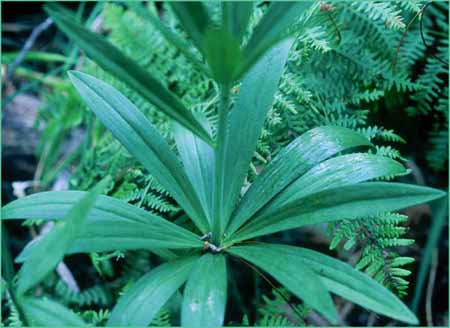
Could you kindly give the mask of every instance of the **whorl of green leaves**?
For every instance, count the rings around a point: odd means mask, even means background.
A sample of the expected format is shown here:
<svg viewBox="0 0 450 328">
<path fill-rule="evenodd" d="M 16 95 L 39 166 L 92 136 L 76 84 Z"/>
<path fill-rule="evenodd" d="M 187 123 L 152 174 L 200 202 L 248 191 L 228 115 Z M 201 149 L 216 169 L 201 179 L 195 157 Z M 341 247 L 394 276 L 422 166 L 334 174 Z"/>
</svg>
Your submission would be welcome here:
<svg viewBox="0 0 450 328">
<path fill-rule="evenodd" d="M 171 6 L 183 29 L 205 61 L 205 69 L 219 91 L 218 118 L 214 140 L 207 123 L 188 111 L 180 99 L 140 65 L 110 43 L 77 23 L 71 14 L 52 5 L 47 8 L 59 27 L 105 70 L 114 75 L 182 126 L 176 133 L 189 134 L 190 143 L 177 139 L 178 155 L 150 121 L 121 91 L 89 74 L 72 71 L 69 76 L 77 91 L 104 126 L 152 175 L 175 200 L 195 226 L 186 228 L 112 197 L 74 191 L 37 193 L 6 205 L 2 210 L 2 219 L 35 218 L 49 220 L 56 219 L 62 238 L 55 241 L 58 251 L 47 250 L 55 238 L 45 238 L 35 246 L 25 249 L 21 257 L 26 259 L 19 275 L 18 295 L 22 295 L 44 277 L 41 263 L 35 263 L 42 273 L 35 277 L 26 273 L 31 262 L 37 262 L 33 252 L 41 252 L 44 245 L 53 266 L 67 253 L 147 249 L 167 260 L 126 287 L 109 316 L 107 325 L 148 325 L 154 320 L 165 303 L 185 284 L 181 315 L 182 325 L 216 326 L 224 324 L 227 299 L 227 254 L 249 262 L 266 272 L 309 306 L 335 324 L 339 318 L 330 293 L 336 294 L 377 313 L 411 324 L 417 324 L 417 318 L 396 296 L 371 277 L 334 258 L 300 247 L 269 244 L 242 244 L 249 239 L 310 224 L 359 219 L 405 208 L 444 197 L 445 193 L 435 189 L 405 184 L 373 181 L 406 173 L 403 165 L 386 155 L 354 153 L 356 147 L 373 147 L 368 138 L 356 131 L 358 116 L 348 117 L 345 113 L 345 90 L 329 90 L 322 85 L 318 101 L 327 98 L 322 107 L 344 115 L 297 137 L 274 157 L 241 198 L 240 193 L 268 113 L 274 101 L 284 67 L 307 72 L 313 68 L 288 58 L 293 33 L 300 33 L 312 23 L 310 10 L 303 16 L 306 3 L 271 3 L 244 45 L 240 44 L 250 15 L 245 4 L 236 4 L 236 8 L 222 6 L 222 21 L 217 23 L 202 3 L 172 3 Z M 323 66 L 329 67 L 333 59 L 340 58 L 348 70 L 346 78 L 366 85 L 383 75 L 382 87 L 413 91 L 418 87 L 401 74 L 394 76 L 378 66 L 386 63 L 367 49 L 352 47 L 352 34 L 342 35 L 335 30 L 333 46 L 320 56 Z M 59 325 L 84 325 L 82 318 L 51 300 L 25 297 L 18 302 L 37 324 L 48 322 Z M 378 5 L 368 19 L 375 21 L 382 19 L 393 27 L 401 28 L 397 12 L 387 5 Z M 386 237 L 380 241 L 382 247 L 399 245 L 403 231 L 400 227 L 378 227 L 371 233 Z M 409 260 L 398 258 L 391 263 L 394 278 L 405 274 L 399 267 Z M 184 46 L 163 27 L 158 26 L 165 38 L 186 53 Z M 342 4 L 343 10 L 366 12 L 368 7 Z M 234 102 L 230 98 L 231 86 L 238 81 L 242 81 Z M 379 92 L 356 97 L 354 102 L 379 97 Z M 310 83 L 316 86 L 329 78 L 319 76 Z M 297 42 L 293 55 L 303 56 Z M 329 70 L 336 77 L 332 84 L 339 83 L 339 72 Z M 359 122 L 364 124 L 367 112 L 362 112 Z M 304 99 L 311 99 L 310 94 L 303 92 Z M 64 230 L 66 226 L 73 228 L 71 233 Z M 169 249 L 186 250 L 175 253 Z M 310 37 L 311 44 L 318 44 Z"/>
</svg>

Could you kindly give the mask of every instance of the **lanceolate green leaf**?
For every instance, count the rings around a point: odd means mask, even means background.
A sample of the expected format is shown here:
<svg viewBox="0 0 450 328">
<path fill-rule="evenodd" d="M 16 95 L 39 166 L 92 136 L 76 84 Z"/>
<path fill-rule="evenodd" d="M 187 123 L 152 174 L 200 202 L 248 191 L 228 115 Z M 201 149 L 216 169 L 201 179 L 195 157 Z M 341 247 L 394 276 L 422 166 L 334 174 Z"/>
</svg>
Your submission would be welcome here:
<svg viewBox="0 0 450 328">
<path fill-rule="evenodd" d="M 315 251 L 298 247 L 283 245 L 260 244 L 256 246 L 234 247 L 230 249 L 230 253 L 237 248 L 241 253 L 241 249 L 247 248 L 259 253 L 264 253 L 269 251 L 275 254 L 280 254 L 294 263 L 301 262 L 321 278 L 323 284 L 329 291 L 345 298 L 352 302 L 383 315 L 411 324 L 419 323 L 414 315 L 394 294 L 384 287 L 368 276 L 356 270 L 347 264 Z"/>
<path fill-rule="evenodd" d="M 386 157 L 370 154 L 358 153 L 360 154 L 351 154 L 335 157 L 325 161 L 315 166 L 310 170 L 291 184 L 284 190 L 280 193 L 262 210 L 257 214 L 260 216 L 275 212 L 282 206 L 295 199 L 324 190 L 367 181 L 374 179 L 393 176 L 406 173 L 407 171 L 401 163 Z"/>
<path fill-rule="evenodd" d="M 230 31 L 222 26 L 217 26 L 210 21 L 207 10 L 202 2 L 171 2 L 171 6 L 185 30 L 196 46 L 204 56 L 211 70 L 213 78 L 227 89 L 235 77 L 235 73 L 241 63 L 241 55 L 240 44 L 233 36 Z"/>
<path fill-rule="evenodd" d="M 205 33 L 204 42 L 204 54 L 212 73 L 214 79 L 225 88 L 229 88 L 234 79 L 237 68 L 240 66 L 242 58 L 239 44 L 229 32 L 229 31 L 222 27 L 209 27 Z"/>
<path fill-rule="evenodd" d="M 190 37 L 198 49 L 203 53 L 204 47 L 204 36 L 206 29 L 210 26 L 210 22 L 207 11 L 205 7 L 202 2 L 197 1 L 193 2 L 183 2 L 171 2 L 170 4 L 177 17 L 181 23 L 184 29 Z"/>
<path fill-rule="evenodd" d="M 35 285 L 48 275 L 63 258 L 72 241 L 72 237 L 69 231 L 65 228 L 65 224 L 59 223 L 46 235 L 35 243 L 31 248 L 26 259 L 18 273 L 18 280 L 17 293 L 22 294 Z"/>
<path fill-rule="evenodd" d="M 180 35 L 173 31 L 161 21 L 161 19 L 155 15 L 149 12 L 148 8 L 137 2 L 131 2 L 126 3 L 136 14 L 151 22 L 156 29 L 163 35 L 166 40 L 174 45 L 193 65 L 209 77 L 212 73 L 207 69 L 206 65 L 201 62 L 196 54 L 194 54 L 188 43 L 183 40 Z"/>
<path fill-rule="evenodd" d="M 270 6 L 261 20 L 254 30 L 249 41 L 243 51 L 245 61 L 241 67 L 239 72 L 237 78 L 245 74 L 248 69 L 253 66 L 264 53 L 270 48 L 285 38 L 290 36 L 289 31 L 299 18 L 303 11 L 311 5 L 311 2 L 307 1 L 282 1 L 278 2 L 272 2 Z"/>
<path fill-rule="evenodd" d="M 109 85 L 89 75 L 78 72 L 70 72 L 69 75 L 75 87 L 86 102 L 99 119 L 133 156 L 143 164 L 151 174 L 155 177 L 183 208 L 201 231 L 206 233 L 208 225 L 207 219 L 196 194 L 178 159 L 165 140 L 151 124 L 147 118 L 124 96 L 118 91 Z"/>
<path fill-rule="evenodd" d="M 163 264 L 152 270 L 137 281 L 124 295 L 119 298 L 118 302 L 112 311 L 107 326 L 145 326 L 149 325 L 156 314 L 165 303 L 187 279 L 198 258 L 197 256 L 193 256 L 170 262 Z"/>
<path fill-rule="evenodd" d="M 20 295 L 43 279 L 50 272 L 51 272 L 62 259 L 69 248 L 82 229 L 82 227 L 95 203 L 98 196 L 104 189 L 104 183 L 99 183 L 92 191 L 87 193 L 77 202 L 70 208 L 63 221 L 57 225 L 34 246 L 25 262 L 22 266 L 18 274 L 18 285 L 17 290 Z"/>
<path fill-rule="evenodd" d="M 443 197 L 445 193 L 439 190 L 435 189 L 400 183 L 376 182 L 369 182 L 329 189 L 292 200 L 280 208 L 274 213 L 262 216 L 257 216 L 249 222 L 231 238 L 234 242 L 280 231 L 296 228 L 308 224 L 313 224 L 343 219 L 356 219 L 391 211 L 395 211 Z"/>
<path fill-rule="evenodd" d="M 186 246 L 187 242 L 173 238 L 159 232 L 156 234 L 148 224 L 140 224 L 125 222 L 109 221 L 104 221 L 93 224 L 84 225 L 81 235 L 73 241 L 65 254 L 103 252 L 122 250 L 136 250 L 143 249 L 148 250 L 167 260 L 171 260 L 178 257 L 168 249 L 189 248 L 195 248 L 192 246 Z M 15 258 L 15 262 L 19 263 L 25 261 L 38 243 L 32 242 L 25 247 L 19 255 Z M 197 248 L 202 246 L 199 242 Z"/>
<path fill-rule="evenodd" d="M 166 114 L 195 133 L 200 137 L 212 145 L 211 138 L 189 111 L 184 106 L 179 99 L 162 85 L 142 67 L 124 54 L 101 36 L 90 31 L 78 23 L 75 17 L 57 6 L 52 4 L 48 4 L 45 9 L 54 20 L 57 26 L 65 33 L 91 58 L 102 68 L 119 80 L 125 83 L 131 88 Z"/>
<path fill-rule="evenodd" d="M 334 324 L 337 320 L 337 312 L 335 308 L 331 297 L 319 276 L 316 275 L 309 266 L 305 264 L 299 256 L 290 256 L 275 246 L 268 244 L 261 246 L 235 246 L 228 249 L 227 252 L 240 257 L 256 265 L 267 272 L 303 301 L 314 309 L 318 311 Z"/>
<path fill-rule="evenodd" d="M 268 111 L 272 104 L 279 80 L 283 70 L 292 41 L 287 40 L 267 53 L 252 69 L 244 79 L 241 85 L 238 98 L 230 114 L 227 136 L 225 142 L 225 159 L 221 176 L 223 189 L 214 191 L 220 193 L 220 217 L 223 231 L 239 196 L 242 185 L 249 168 L 249 164 L 254 153 L 257 142 Z"/>
<path fill-rule="evenodd" d="M 223 325 L 227 298 L 227 274 L 225 257 L 220 254 L 216 255 L 208 254 L 204 254 L 196 263 L 187 281 L 184 291 L 184 295 L 182 307 L 181 320 L 182 326 L 197 327 L 215 327 Z"/>
<path fill-rule="evenodd" d="M 19 299 L 19 305 L 22 309 L 28 321 L 30 322 L 31 326 L 42 327 L 82 327 L 87 326 L 85 322 L 71 310 L 60 304 L 46 298 L 42 299 L 28 297 Z"/>
<path fill-rule="evenodd" d="M 234 37 L 238 44 L 240 44 L 245 33 L 248 25 L 249 20 L 253 10 L 254 3 L 251 1 L 225 1 L 221 3 L 222 5 L 222 22 L 224 26 L 230 33 Z"/>
<path fill-rule="evenodd" d="M 370 142 L 362 135 L 352 130 L 340 127 L 325 126 L 315 128 L 305 133 L 296 139 L 283 149 L 268 165 L 250 187 L 244 196 L 234 214 L 231 223 L 227 230 L 228 235 L 234 232 L 288 185 L 315 165 L 336 154 L 347 149 L 362 146 L 369 146 Z"/>
<path fill-rule="evenodd" d="M 174 123 L 174 134 L 176 145 L 187 175 L 199 198 L 204 211 L 207 215 L 208 220 L 211 222 L 211 212 L 214 175 L 214 149 L 187 129 L 176 123 Z M 198 114 L 202 123 L 207 131 L 212 132 L 207 119 L 204 114 Z"/>
<path fill-rule="evenodd" d="M 106 251 L 119 249 L 160 248 L 202 248 L 202 243 L 196 235 L 176 225 L 139 208 L 114 198 L 100 195 L 97 199 L 94 206 L 88 215 L 79 236 L 68 252 L 81 252 Z M 31 195 L 17 200 L 8 204 L 2 208 L 2 220 L 9 219 L 26 219 L 61 220 L 66 216 L 72 206 L 78 202 L 87 192 L 65 191 L 63 192 L 44 192 Z"/>
</svg>

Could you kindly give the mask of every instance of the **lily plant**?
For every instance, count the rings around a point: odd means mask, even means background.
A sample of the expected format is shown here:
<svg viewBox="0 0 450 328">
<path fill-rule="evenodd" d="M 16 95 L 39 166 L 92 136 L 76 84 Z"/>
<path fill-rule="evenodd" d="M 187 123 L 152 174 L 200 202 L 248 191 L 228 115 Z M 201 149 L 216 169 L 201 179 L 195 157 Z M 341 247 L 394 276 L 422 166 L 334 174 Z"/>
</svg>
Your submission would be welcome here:
<svg viewBox="0 0 450 328">
<path fill-rule="evenodd" d="M 185 107 L 181 100 L 144 69 L 102 37 L 79 24 L 72 14 L 52 3 L 45 8 L 57 25 L 96 63 L 171 118 L 176 152 L 136 106 L 114 87 L 92 76 L 78 71 L 70 71 L 69 76 L 77 91 L 97 117 L 112 134 L 148 171 L 166 189 L 196 226 L 189 230 L 142 209 L 105 195 L 88 197 L 89 193 L 81 191 L 41 192 L 14 201 L 2 208 L 2 220 L 36 218 L 74 224 L 69 215 L 87 196 L 93 204 L 66 239 L 67 229 L 55 230 L 50 245 L 39 247 L 49 236 L 23 251 L 17 289 L 19 295 L 25 295 L 43 276 L 30 277 L 30 260 L 35 270 L 51 271 L 47 262 L 38 260 L 59 252 L 55 258 L 74 253 L 145 249 L 158 254 L 165 262 L 140 278 L 118 300 L 109 317 L 109 326 L 147 326 L 166 302 L 178 289 L 182 289 L 181 324 L 185 326 L 219 326 L 224 324 L 227 300 L 227 263 L 231 257 L 240 258 L 265 272 L 330 322 L 337 323 L 338 316 L 331 292 L 375 312 L 411 324 L 418 324 L 416 317 L 394 294 L 370 277 L 347 264 L 314 250 L 288 245 L 258 242 L 255 238 L 299 227 L 345 219 L 359 219 L 431 201 L 446 195 L 439 190 L 402 183 L 382 182 L 382 178 L 404 174 L 406 168 L 395 160 L 367 152 L 373 145 L 362 135 L 350 129 L 334 126 L 317 127 L 296 138 L 276 155 L 243 193 L 243 187 L 267 113 L 271 107 L 296 32 L 301 26 L 299 18 L 311 4 L 307 2 L 273 2 L 250 34 L 245 40 L 253 2 L 222 2 L 221 21 L 215 21 L 201 2 L 171 2 L 170 6 L 194 47 L 144 7 L 130 3 L 133 10 L 145 17 L 199 69 L 215 81 L 220 99 L 217 126 L 212 126 L 204 115 L 196 114 Z M 240 90 L 235 97 L 231 90 L 238 85 Z"/>
</svg>

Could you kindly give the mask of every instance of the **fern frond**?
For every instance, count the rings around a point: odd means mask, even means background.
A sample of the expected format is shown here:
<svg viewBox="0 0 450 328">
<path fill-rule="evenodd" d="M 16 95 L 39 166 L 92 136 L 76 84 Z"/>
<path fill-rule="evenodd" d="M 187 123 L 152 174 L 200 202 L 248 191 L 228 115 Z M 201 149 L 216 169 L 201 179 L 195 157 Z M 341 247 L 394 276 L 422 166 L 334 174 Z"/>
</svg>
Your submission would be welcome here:
<svg viewBox="0 0 450 328">
<path fill-rule="evenodd" d="M 411 272 L 403 267 L 413 263 L 414 259 L 410 257 L 400 256 L 395 252 L 390 249 L 394 248 L 410 246 L 414 243 L 413 239 L 404 238 L 408 230 L 407 228 L 401 225 L 408 219 L 407 216 L 396 213 L 385 213 L 374 217 L 351 221 L 345 220 L 329 225 L 328 230 L 333 236 L 330 245 L 330 249 L 335 249 L 342 245 L 342 248 L 347 251 L 359 247 L 361 251 L 355 267 L 360 270 L 364 270 L 368 274 L 381 283 L 402 297 L 406 295 L 408 282 L 403 278 L 409 276 Z"/>
<path fill-rule="evenodd" d="M 94 286 L 86 289 L 80 292 L 76 292 L 68 288 L 66 284 L 63 281 L 59 280 L 56 284 L 54 288 L 55 293 L 60 299 L 63 303 L 67 305 L 88 306 L 94 305 L 99 306 L 108 306 L 112 304 L 112 296 L 110 290 L 106 288 L 99 285 Z"/>
<path fill-rule="evenodd" d="M 171 318 L 170 313 L 168 310 L 163 307 L 156 315 L 152 321 L 150 325 L 150 326 L 155 327 L 172 327 L 171 321 L 170 318 Z"/>
<path fill-rule="evenodd" d="M 356 10 L 362 13 L 367 15 L 369 19 L 376 21 L 380 21 L 384 23 L 386 27 L 394 29 L 401 29 L 405 27 L 405 23 L 404 23 L 401 15 L 401 11 L 393 4 L 388 2 L 372 1 L 360 1 L 358 2 L 353 2 L 352 7 Z"/>
<path fill-rule="evenodd" d="M 81 316 L 82 319 L 91 325 L 95 327 L 101 326 L 105 326 L 110 315 L 110 311 L 107 309 L 101 309 L 99 310 L 89 310 L 78 312 L 77 314 Z"/>
<path fill-rule="evenodd" d="M 263 303 L 258 308 L 258 313 L 260 317 L 255 324 L 257 326 L 305 326 L 306 324 L 304 320 L 311 311 L 309 307 L 304 304 L 292 304 L 294 303 L 287 304 L 285 300 L 291 301 L 292 295 L 284 288 L 279 288 L 276 290 L 272 289 L 272 294 L 273 298 L 263 295 L 262 296 Z"/>
<path fill-rule="evenodd" d="M 24 327 L 24 325 L 20 317 L 20 314 L 16 306 L 12 301 L 8 294 L 5 306 L 8 310 L 8 314 L 4 320 L 5 322 L 5 326 L 10 327 Z M 2 307 L 2 313 L 4 309 L 2 305 Z M 3 306 L 3 301 L 2 304 Z"/>
</svg>

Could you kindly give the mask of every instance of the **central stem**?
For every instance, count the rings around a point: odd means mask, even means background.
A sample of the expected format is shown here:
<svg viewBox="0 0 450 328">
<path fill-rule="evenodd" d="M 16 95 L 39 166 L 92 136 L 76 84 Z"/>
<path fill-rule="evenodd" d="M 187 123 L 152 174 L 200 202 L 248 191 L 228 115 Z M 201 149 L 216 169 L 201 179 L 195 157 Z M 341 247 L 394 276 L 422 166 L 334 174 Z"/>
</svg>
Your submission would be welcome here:
<svg viewBox="0 0 450 328">
<path fill-rule="evenodd" d="M 215 160 L 215 177 L 213 203 L 213 216 L 212 239 L 215 244 L 219 246 L 222 242 L 221 229 L 221 220 L 225 220 L 222 217 L 222 209 L 223 193 L 224 177 L 223 173 L 225 153 L 226 144 L 227 126 L 229 109 L 230 95 L 228 86 L 222 85 L 220 88 L 220 97 L 219 118 L 216 137 Z"/>
</svg>

